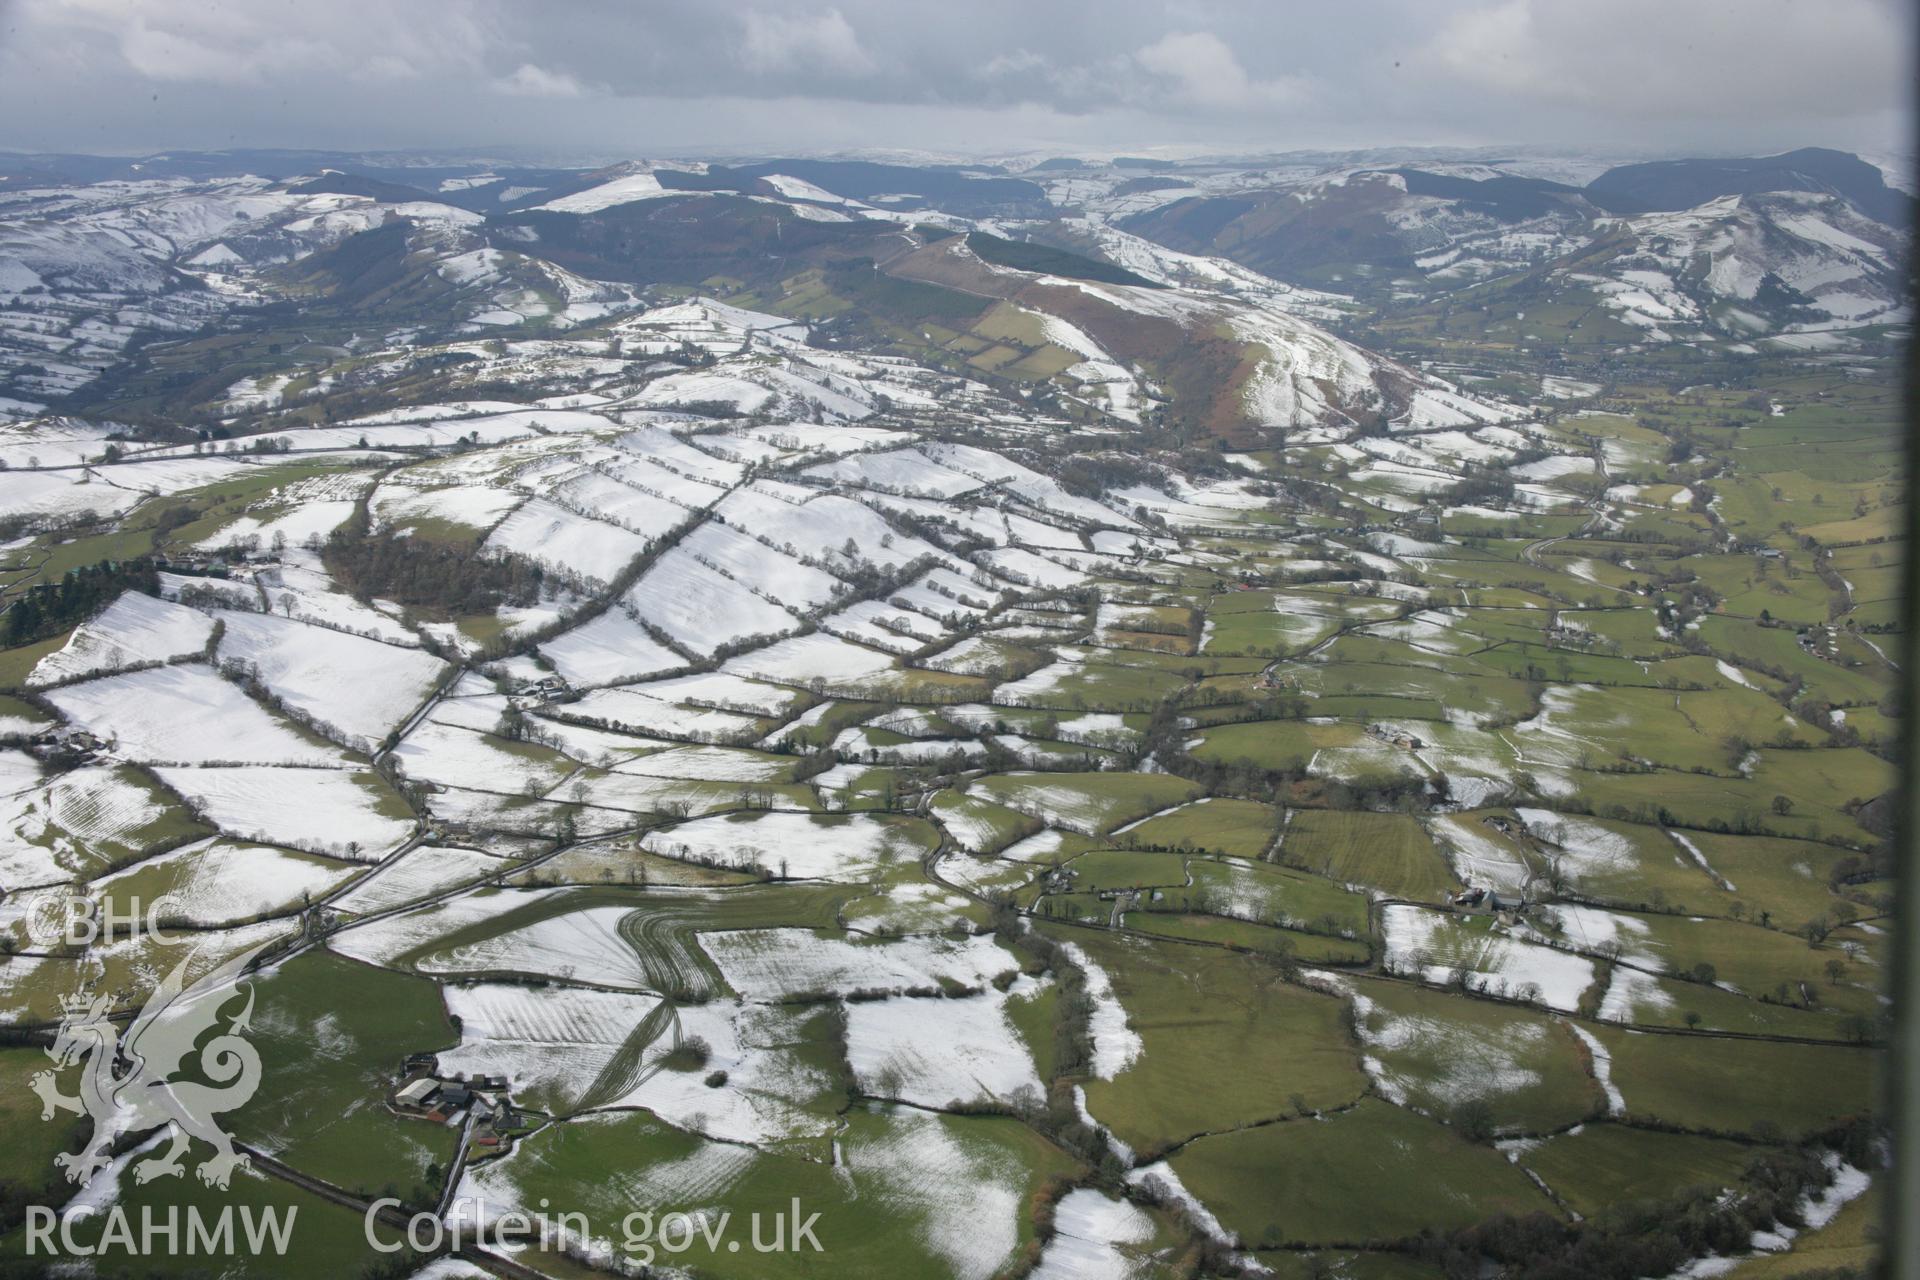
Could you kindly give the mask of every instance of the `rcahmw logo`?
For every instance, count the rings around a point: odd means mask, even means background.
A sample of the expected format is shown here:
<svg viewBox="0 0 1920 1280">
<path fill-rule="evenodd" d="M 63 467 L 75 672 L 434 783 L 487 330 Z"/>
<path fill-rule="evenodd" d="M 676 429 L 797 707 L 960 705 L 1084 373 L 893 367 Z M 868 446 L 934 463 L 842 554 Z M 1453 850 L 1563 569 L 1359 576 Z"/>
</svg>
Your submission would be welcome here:
<svg viewBox="0 0 1920 1280">
<path fill-rule="evenodd" d="M 41 1097 L 43 1122 L 68 1112 L 92 1121 L 82 1149 L 54 1157 L 68 1179 L 86 1189 L 96 1178 L 118 1179 L 130 1164 L 135 1184 L 182 1175 L 195 1138 L 214 1149 L 194 1170 L 205 1186 L 226 1190 L 236 1169 L 249 1165 L 215 1117 L 244 1105 L 259 1087 L 260 1056 L 247 1039 L 254 1000 L 251 984 L 244 984 L 245 1006 L 231 1015 L 226 1009 L 243 990 L 239 979 L 264 946 L 231 958 L 189 985 L 183 959 L 161 983 L 123 1035 L 108 1016 L 109 996 L 69 998 L 49 1053 L 56 1067 L 34 1075 L 30 1087 Z M 298 1207 L 224 1206 L 212 1215 L 195 1206 L 142 1207 L 137 1220 L 116 1203 L 107 1210 L 99 1237 L 90 1245 L 74 1234 L 104 1196 L 81 1195 L 65 1214 L 41 1205 L 27 1207 L 26 1252 L 87 1256 L 116 1252 L 138 1257 L 186 1254 L 285 1253 Z M 116 1159 L 113 1153 L 117 1140 L 157 1129 L 152 1141 Z M 58 1074 L 79 1067 L 76 1093 L 61 1092 Z M 177 1078 L 191 1069 L 199 1079 Z"/>
<path fill-rule="evenodd" d="M 33 946 L 41 948 L 83 948 L 122 934 L 140 934 L 161 945 L 180 940 L 168 927 L 169 913 L 179 913 L 179 900 L 169 893 L 143 907 L 141 899 L 135 897 L 119 910 L 112 902 L 97 903 L 84 896 L 47 897 L 36 900 L 25 915 L 25 931 Z"/>
</svg>

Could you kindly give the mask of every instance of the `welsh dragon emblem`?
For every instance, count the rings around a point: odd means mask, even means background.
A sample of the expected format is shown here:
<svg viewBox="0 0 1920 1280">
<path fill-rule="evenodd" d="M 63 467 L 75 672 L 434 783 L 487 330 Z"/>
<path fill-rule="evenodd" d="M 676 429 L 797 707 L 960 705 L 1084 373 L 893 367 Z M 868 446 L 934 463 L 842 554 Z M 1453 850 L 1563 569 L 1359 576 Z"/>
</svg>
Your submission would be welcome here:
<svg viewBox="0 0 1920 1280">
<path fill-rule="evenodd" d="M 236 1152 L 215 1117 L 240 1107 L 254 1095 L 261 1077 L 260 1056 L 244 1035 L 250 1028 L 254 990 L 246 984 L 246 1005 L 222 1026 L 223 1010 L 239 991 L 238 978 L 259 948 L 226 961 L 188 986 L 184 958 L 159 986 L 122 1036 L 107 1014 L 110 998 L 77 996 L 63 1002 L 64 1014 L 49 1053 L 57 1067 L 35 1074 L 30 1085 L 43 1102 L 43 1121 L 65 1111 L 91 1118 L 93 1131 L 81 1151 L 55 1156 L 69 1180 L 83 1185 L 110 1162 L 117 1138 L 169 1125 L 172 1133 L 170 1146 L 133 1166 L 136 1184 L 184 1173 L 183 1159 L 195 1137 L 212 1146 L 216 1153 L 197 1167 L 197 1176 L 207 1185 L 226 1189 L 235 1168 L 249 1165 L 248 1156 Z M 60 1093 L 56 1074 L 78 1064 L 82 1068 L 77 1095 Z M 206 1080 L 176 1080 L 197 1052 L 198 1073 Z M 207 1031 L 219 1031 L 200 1045 Z"/>
</svg>

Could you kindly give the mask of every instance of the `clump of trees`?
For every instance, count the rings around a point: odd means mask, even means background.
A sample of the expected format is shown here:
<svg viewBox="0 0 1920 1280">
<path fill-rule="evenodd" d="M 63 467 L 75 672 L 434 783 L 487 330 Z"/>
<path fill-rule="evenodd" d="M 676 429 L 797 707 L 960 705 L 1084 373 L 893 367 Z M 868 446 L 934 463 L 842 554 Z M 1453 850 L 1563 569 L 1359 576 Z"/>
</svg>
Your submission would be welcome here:
<svg viewBox="0 0 1920 1280">
<path fill-rule="evenodd" d="M 156 597 L 159 593 L 158 573 L 151 560 L 143 558 L 123 561 L 104 560 L 70 570 L 57 582 L 35 584 L 14 600 L 5 613 L 4 646 L 12 647 L 61 633 L 101 609 L 129 588 Z"/>
<path fill-rule="evenodd" d="M 1164 473 L 1160 468 L 1138 457 L 1112 452 L 1074 456 L 1056 464 L 1052 469 L 1063 489 L 1078 496 L 1099 498 L 1109 491 L 1140 485 L 1157 485 L 1165 482 Z"/>
<path fill-rule="evenodd" d="M 332 532 L 322 552 L 331 576 L 359 599 L 383 598 L 408 606 L 437 608 L 455 614 L 485 613 L 503 606 L 526 606 L 538 600 L 545 575 L 541 566 L 512 556 L 484 556 L 476 545 L 437 544 L 384 532 L 374 533 L 352 521 Z"/>
<path fill-rule="evenodd" d="M 1479 506 L 1496 507 L 1511 503 L 1515 495 L 1515 485 L 1510 476 L 1503 471 L 1496 471 L 1469 466 L 1465 476 L 1438 495 L 1441 501 L 1451 506 Z"/>
</svg>

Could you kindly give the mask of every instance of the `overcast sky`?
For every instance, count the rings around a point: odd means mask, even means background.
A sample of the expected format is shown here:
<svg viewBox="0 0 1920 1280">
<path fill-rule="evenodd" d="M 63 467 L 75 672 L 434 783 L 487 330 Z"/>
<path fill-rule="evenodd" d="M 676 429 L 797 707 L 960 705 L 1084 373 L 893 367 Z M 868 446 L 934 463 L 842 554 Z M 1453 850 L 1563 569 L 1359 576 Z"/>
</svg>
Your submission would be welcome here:
<svg viewBox="0 0 1920 1280">
<path fill-rule="evenodd" d="M 601 157 L 893 147 L 967 152 L 1192 150 L 1263 151 L 1407 144 L 1553 144 L 1643 154 L 1758 152 L 1815 144 L 1903 153 L 1913 85 L 1908 0 L 882 0 L 0 0 L 0 149 L 117 152 L 242 146 L 362 149 L 489 149 Z"/>
</svg>

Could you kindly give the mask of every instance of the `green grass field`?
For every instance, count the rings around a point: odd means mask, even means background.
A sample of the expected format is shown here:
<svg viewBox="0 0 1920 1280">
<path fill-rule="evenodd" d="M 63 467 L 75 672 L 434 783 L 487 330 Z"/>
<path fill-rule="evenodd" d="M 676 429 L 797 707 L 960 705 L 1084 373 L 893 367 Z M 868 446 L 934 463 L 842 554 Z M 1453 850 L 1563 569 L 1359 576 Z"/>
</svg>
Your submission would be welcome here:
<svg viewBox="0 0 1920 1280">
<path fill-rule="evenodd" d="M 1268 1267 L 1279 1280 L 1316 1280 L 1330 1274 L 1357 1280 L 1444 1280 L 1445 1273 L 1438 1264 L 1398 1251 L 1292 1250 L 1265 1250 L 1257 1255 L 1262 1265 Z"/>
<path fill-rule="evenodd" d="M 1629 1033 L 1600 1026 L 1592 1031 L 1610 1051 L 1612 1080 L 1624 1096 L 1628 1116 L 1643 1116 L 1686 1129 L 1724 1134 L 1797 1136 L 1870 1109 L 1878 1060 L 1871 1050 L 1788 1043 Z"/>
<path fill-rule="evenodd" d="M 64 1112 L 43 1121 L 41 1098 L 30 1089 L 33 1076 L 54 1066 L 41 1047 L 19 1045 L 0 1048 L 0 1122 L 11 1139 L 0 1154 L 0 1181 L 34 1197 L 34 1202 L 58 1206 L 77 1190 L 65 1181 L 64 1172 L 54 1165 L 54 1156 L 64 1151 L 77 1151 L 90 1133 L 91 1121 Z M 58 1083 L 64 1092 L 71 1093 L 75 1087 L 72 1073 Z"/>
<path fill-rule="evenodd" d="M 1716 883 L 1670 835 L 1656 826 L 1567 814 L 1556 821 L 1529 825 L 1535 836 L 1547 841 L 1546 855 L 1555 861 L 1568 887 L 1585 898 L 1623 906 L 1727 914 L 1739 899 Z M 1686 838 L 1697 841 L 1707 837 L 1688 832 Z"/>
<path fill-rule="evenodd" d="M 991 775 L 974 783 L 974 793 L 1054 826 L 1091 835 L 1106 835 L 1118 826 L 1192 798 L 1199 788 L 1192 782 L 1175 776 L 1117 773 L 1015 773 Z"/>
<path fill-rule="evenodd" d="M 23 645 L 0 649 L 0 689 L 18 690 L 25 687 L 27 679 L 41 659 L 64 648 L 71 633 L 65 632 L 58 635 Z"/>
<path fill-rule="evenodd" d="M 1195 941 L 1290 957 L 1304 962 L 1339 966 L 1360 965 L 1369 962 L 1372 952 L 1365 942 L 1286 929 L 1222 916 L 1158 910 L 1126 912 L 1122 920 L 1127 929 L 1167 938 Z"/>
<path fill-rule="evenodd" d="M 1258 862 L 1195 858 L 1189 864 L 1193 884 L 1188 892 L 1166 895 L 1200 911 L 1266 921 L 1290 927 L 1361 936 L 1367 931 L 1368 911 L 1366 897 L 1328 879 L 1289 868 Z"/>
<path fill-rule="evenodd" d="M 1608 1208 L 1642 1200 L 1664 1199 L 1694 1187 L 1721 1188 L 1736 1186 L 1757 1150 L 1749 1145 L 1720 1139 L 1598 1122 L 1576 1132 L 1557 1135 L 1522 1153 L 1520 1160 L 1576 1211 L 1589 1216 Z"/>
<path fill-rule="evenodd" d="M 1280 860 L 1287 865 L 1302 868 L 1341 883 L 1375 885 L 1393 896 L 1432 902 L 1454 891 L 1458 882 L 1422 826 L 1410 816 L 1361 812 L 1293 809 L 1280 846 Z"/>
<path fill-rule="evenodd" d="M 1251 801 L 1222 798 L 1209 798 L 1150 818 L 1123 833 L 1123 838 L 1131 844 L 1161 846 L 1186 850 L 1200 850 L 1251 859 L 1263 858 L 1278 830 L 1280 814 L 1273 806 Z"/>
<path fill-rule="evenodd" d="M 1842 1013 L 1824 1007 L 1811 1009 L 1730 992 L 1713 985 L 1667 977 L 1650 977 L 1641 981 L 1647 990 L 1636 993 L 1622 1019 L 1640 1025 L 1681 1029 L 1696 1025 L 1702 1030 L 1838 1041 L 1848 1039 Z M 1698 1016 L 1697 1025 L 1688 1018 L 1690 1013 Z"/>
<path fill-rule="evenodd" d="M 640 1112 L 603 1113 L 548 1127 L 497 1165 L 476 1173 L 478 1183 L 533 1209 L 544 1199 L 552 1209 L 584 1214 L 591 1234 L 609 1240 L 636 1262 L 673 1260 L 715 1277 L 766 1275 L 766 1259 L 751 1248 L 752 1216 L 760 1215 L 763 1244 L 772 1242 L 775 1218 L 788 1216 L 794 1199 L 819 1218 L 813 1229 L 820 1246 L 781 1254 L 782 1273 L 806 1276 L 941 1274 L 974 1264 L 990 1271 L 1010 1261 L 1035 1235 L 1028 1199 L 1046 1180 L 1073 1176 L 1077 1163 L 1026 1126 L 1000 1117 L 952 1117 L 912 1111 L 862 1107 L 850 1113 L 841 1143 L 844 1167 L 751 1147 L 719 1146 Z M 714 1208 L 713 1195 L 721 1192 L 730 1223 L 714 1248 L 696 1234 L 694 1246 L 676 1255 L 660 1247 L 652 1228 L 672 1212 Z M 926 1182 L 914 1153 L 939 1151 L 943 1172 L 938 1184 Z M 686 1177 L 696 1169 L 711 1169 L 720 1181 L 706 1184 Z M 634 1211 L 653 1214 L 645 1234 Z"/>
<path fill-rule="evenodd" d="M 401 1118 L 387 1111 L 384 1098 L 397 1082 L 400 1059 L 408 1052 L 439 1050 L 459 1039 L 444 1010 L 438 987 L 433 982 L 364 965 L 327 951 L 312 951 L 287 962 L 256 983 L 253 1039 L 262 1061 L 261 1086 L 252 1099 L 231 1117 L 235 1135 L 274 1151 L 279 1159 L 306 1173 L 364 1195 L 375 1195 L 390 1187 L 403 1197 L 413 1197 L 417 1188 L 429 1184 L 428 1165 L 446 1167 L 454 1151 L 454 1131 L 419 1120 Z"/>
<path fill-rule="evenodd" d="M 1365 736 L 1351 724 L 1317 725 L 1299 721 L 1263 721 L 1224 725 L 1199 733 L 1201 743 L 1191 749 L 1195 757 L 1202 760 L 1229 764 L 1244 760 L 1269 769 L 1303 769 L 1316 752 L 1325 748 L 1354 746 Z"/>
<path fill-rule="evenodd" d="M 1079 944 L 1110 975 L 1114 992 L 1145 1049 L 1136 1063 L 1111 1080 L 1087 1080 L 1088 1105 L 1094 1116 L 1144 1155 L 1198 1134 L 1269 1120 L 1297 1111 L 1296 1098 L 1317 1110 L 1350 1102 L 1366 1089 L 1356 1050 L 1343 1027 L 1338 999 L 1283 981 L 1277 969 L 1259 958 L 1216 949 L 1123 938 L 1099 931 L 1050 926 L 1049 935 Z"/>
<path fill-rule="evenodd" d="M 1183 1184 L 1249 1245 L 1356 1245 L 1410 1238 L 1426 1227 L 1464 1226 L 1495 1213 L 1556 1213 L 1555 1207 L 1519 1170 L 1491 1147 L 1466 1143 L 1448 1127 L 1370 1098 L 1324 1121 L 1294 1120 L 1198 1139 L 1171 1157 Z"/>
<path fill-rule="evenodd" d="M 1184 887 L 1188 881 L 1188 858 L 1182 854 L 1142 852 L 1123 850 L 1098 850 L 1079 855 L 1062 868 L 1072 879 L 1075 891 L 1085 892 L 1106 889 L 1161 887 Z"/>
<path fill-rule="evenodd" d="M 1802 984 L 1809 989 L 1817 1007 L 1848 1013 L 1872 1015 L 1880 1009 L 1877 992 L 1855 983 L 1832 983 L 1825 972 L 1826 961 L 1840 957 L 1837 948 L 1813 947 L 1802 937 L 1748 923 L 1670 915 L 1624 916 L 1643 930 L 1627 943 L 1630 950 L 1643 951 L 1662 962 L 1669 971 L 1687 973 L 1702 963 L 1713 965 L 1718 979 L 1753 997 L 1769 996 L 1783 1003 L 1801 1004 L 1807 1000 Z M 1792 928 L 1798 922 L 1781 921 Z"/>
<path fill-rule="evenodd" d="M 1583 1050 L 1561 1022 L 1533 1011 L 1483 1000 L 1464 1000 L 1427 988 L 1399 982 L 1365 981 L 1354 988 L 1370 1006 L 1361 1021 L 1370 1054 L 1407 1104 L 1442 1118 L 1463 1100 L 1474 1097 L 1486 1103 L 1493 1124 L 1501 1130 L 1537 1133 L 1563 1128 L 1596 1114 L 1605 1105 L 1600 1089 L 1589 1077 Z"/>
</svg>

